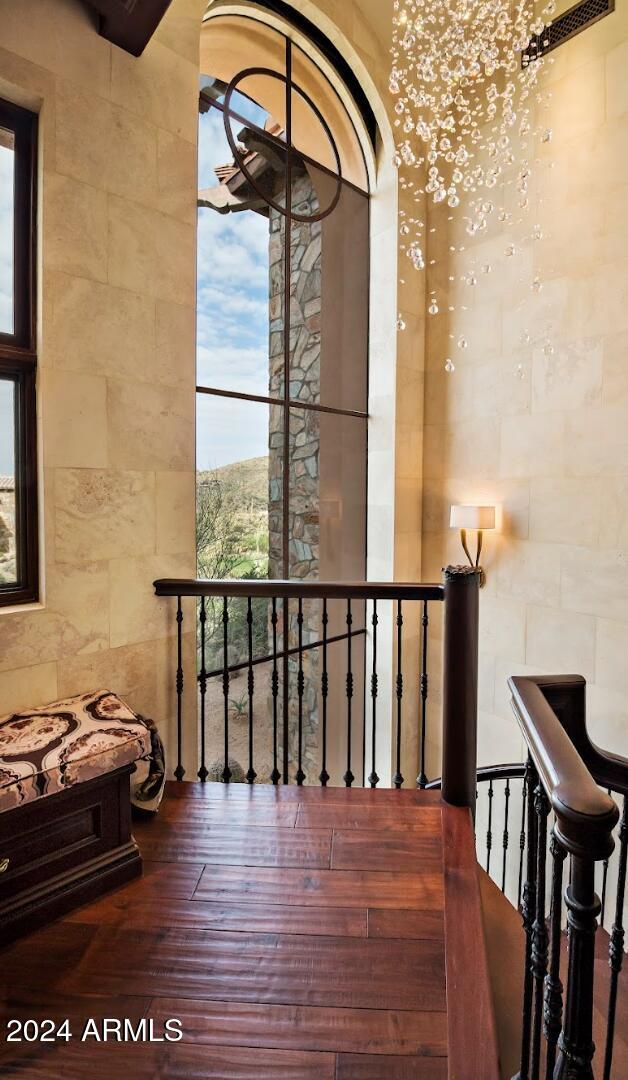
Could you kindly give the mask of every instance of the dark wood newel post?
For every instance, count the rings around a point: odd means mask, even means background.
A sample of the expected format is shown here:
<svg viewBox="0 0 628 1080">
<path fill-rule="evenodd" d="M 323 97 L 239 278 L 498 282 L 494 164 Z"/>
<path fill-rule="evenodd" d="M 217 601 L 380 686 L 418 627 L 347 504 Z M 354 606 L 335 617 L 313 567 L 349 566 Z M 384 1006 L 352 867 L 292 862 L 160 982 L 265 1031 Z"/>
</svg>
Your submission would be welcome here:
<svg viewBox="0 0 628 1080">
<path fill-rule="evenodd" d="M 568 911 L 569 941 L 569 965 L 563 1030 L 558 1042 L 559 1054 L 554 1073 L 554 1080 L 593 1080 L 592 1061 L 595 1049 L 592 1036 L 595 936 L 601 905 L 595 892 L 594 881 L 595 864 L 592 858 L 573 856 L 571 862 L 571 882 L 565 893 L 565 900 Z"/>
<path fill-rule="evenodd" d="M 476 569 L 466 566 L 448 566 L 444 572 L 445 609 L 444 620 L 443 723 L 442 797 L 444 801 L 457 806 L 469 806 L 474 816 L 476 802 L 478 653 L 479 587 L 480 574 Z"/>
</svg>

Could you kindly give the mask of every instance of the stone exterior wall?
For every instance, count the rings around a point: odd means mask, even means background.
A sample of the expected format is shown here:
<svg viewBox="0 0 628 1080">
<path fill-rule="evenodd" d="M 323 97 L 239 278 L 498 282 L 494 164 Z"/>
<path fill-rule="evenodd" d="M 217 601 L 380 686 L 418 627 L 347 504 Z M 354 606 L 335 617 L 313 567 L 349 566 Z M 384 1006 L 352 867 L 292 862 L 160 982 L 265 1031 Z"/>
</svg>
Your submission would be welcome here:
<svg viewBox="0 0 628 1080">
<path fill-rule="evenodd" d="M 320 402 L 321 322 L 321 226 L 319 222 L 293 222 L 290 240 L 291 266 L 290 299 L 290 397 L 312 403 Z M 294 578 L 316 578 L 319 573 L 320 543 L 319 505 L 319 474 L 320 426 L 318 414 L 310 410 L 293 410 L 290 418 L 289 533 L 289 577 Z M 270 214 L 270 358 L 269 379 L 270 395 L 282 396 L 284 375 L 284 311 L 286 219 L 272 208 Z M 269 578 L 284 577 L 282 532 L 283 512 L 283 409 L 271 405 L 269 428 Z M 304 770 L 311 781 L 318 773 L 318 713 L 319 659 L 315 651 L 304 654 Z M 294 210 L 301 214 L 315 214 L 319 204 L 308 173 L 302 172 L 293 179 L 292 197 Z M 296 762 L 297 693 L 296 688 L 297 662 L 290 660 L 290 741 L 292 757 Z M 320 637 L 320 604 L 307 602 L 304 606 L 303 642 L 314 641 Z M 290 646 L 298 642 L 297 615 L 293 612 L 290 619 Z"/>
</svg>

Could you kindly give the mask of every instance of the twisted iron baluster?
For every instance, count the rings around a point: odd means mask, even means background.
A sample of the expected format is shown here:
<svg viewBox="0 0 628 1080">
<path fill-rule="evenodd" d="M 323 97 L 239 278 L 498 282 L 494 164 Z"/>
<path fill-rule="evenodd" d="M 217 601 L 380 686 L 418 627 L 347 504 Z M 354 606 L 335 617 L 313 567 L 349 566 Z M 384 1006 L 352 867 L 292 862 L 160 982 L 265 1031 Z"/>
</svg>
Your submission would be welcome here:
<svg viewBox="0 0 628 1080">
<path fill-rule="evenodd" d="M 277 658 L 277 629 L 278 619 L 276 598 L 273 596 L 271 619 L 272 633 L 273 665 L 271 679 L 273 724 L 273 769 L 271 775 L 271 782 L 276 786 L 279 782 L 281 775 L 278 768 L 278 703 L 279 681 Z"/>
<path fill-rule="evenodd" d="M 177 596 L 177 662 L 176 683 L 177 705 L 177 765 L 174 771 L 174 775 L 177 781 L 182 781 L 185 773 L 182 763 L 182 702 L 184 679 L 182 660 L 182 629 L 183 617 L 181 597 Z"/>
<path fill-rule="evenodd" d="M 428 692 L 427 656 L 428 634 L 428 603 L 424 600 L 422 617 L 421 664 L 420 687 L 421 711 L 420 752 L 420 763 L 419 774 L 417 778 L 417 787 L 421 789 L 425 788 L 428 782 L 425 770 L 426 711 Z"/>
<path fill-rule="evenodd" d="M 509 814 L 510 786 L 509 780 L 507 777 L 506 782 L 504 796 L 505 800 L 504 827 L 502 841 L 503 852 L 502 869 L 502 882 L 501 891 L 505 894 L 506 879 L 507 853 L 509 842 L 508 822 Z"/>
<path fill-rule="evenodd" d="M 305 779 L 305 775 L 302 766 L 303 738 L 303 706 L 304 684 L 303 661 L 303 609 L 302 598 L 299 596 L 298 603 L 297 625 L 298 629 L 298 663 L 297 686 L 298 710 L 298 766 L 296 776 L 296 784 L 301 787 Z"/>
<path fill-rule="evenodd" d="M 526 879 L 523 888 L 522 919 L 525 935 L 524 978 L 520 1068 L 514 1080 L 529 1080 L 530 1044 L 532 1021 L 533 978 L 532 969 L 532 934 L 536 888 L 536 874 L 537 820 L 532 793 L 538 780 L 535 768 L 529 755 L 526 770 L 527 792 L 527 844 Z"/>
<path fill-rule="evenodd" d="M 396 772 L 392 779 L 396 789 L 401 789 L 404 779 L 401 773 L 401 728 L 403 688 L 402 655 L 403 618 L 401 600 L 398 600 L 396 621 L 397 631 L 397 663 L 396 686 L 397 711 L 396 724 Z"/>
<path fill-rule="evenodd" d="M 527 770 L 523 777 L 522 794 L 522 812 L 521 825 L 519 837 L 519 845 L 520 849 L 517 903 L 517 907 L 520 908 L 522 899 L 523 874 L 524 854 L 526 839 L 526 809 L 527 803 L 528 781 Z"/>
<path fill-rule="evenodd" d="M 601 908 L 600 925 L 604 927 L 605 911 L 606 901 L 607 883 L 609 863 L 609 858 L 607 857 L 603 863 L 603 865 L 601 899 Z M 611 789 L 607 788 L 607 794 L 611 797 Z"/>
<path fill-rule="evenodd" d="M 327 667 L 327 645 L 328 621 L 327 600 L 323 599 L 323 606 L 322 620 L 323 632 L 323 667 L 321 679 L 322 711 L 322 768 L 319 778 L 322 787 L 326 787 L 330 777 L 326 767 L 327 755 L 327 703 L 329 683 Z"/>
<path fill-rule="evenodd" d="M 351 770 L 352 723 L 352 707 L 353 687 L 354 683 L 352 669 L 352 621 L 351 600 L 348 598 L 347 605 L 346 623 L 348 632 L 347 639 L 347 656 L 348 660 L 346 682 L 347 710 L 347 767 L 343 779 L 346 786 L 350 788 L 355 778 Z"/>
<path fill-rule="evenodd" d="M 375 765 L 376 753 L 376 724 L 377 704 L 378 686 L 377 663 L 377 629 L 378 625 L 377 602 L 374 598 L 373 602 L 372 623 L 373 630 L 372 653 L 371 694 L 372 702 L 372 721 L 371 744 L 371 772 L 368 778 L 371 788 L 375 788 L 379 781 L 379 777 L 376 771 Z"/>
<path fill-rule="evenodd" d="M 615 917 L 612 929 L 609 950 L 609 965 L 611 970 L 609 996 L 607 1032 L 604 1063 L 603 1080 L 610 1080 L 612 1063 L 619 975 L 622 969 L 624 952 L 624 936 L 623 915 L 626 881 L 628 842 L 628 799 L 624 795 L 622 816 L 619 834 L 619 858 Z"/>
<path fill-rule="evenodd" d="M 488 797 L 488 824 L 486 838 L 487 861 L 486 862 L 486 872 L 490 874 L 490 868 L 492 845 L 492 817 L 494 790 L 493 789 L 493 781 L 489 780 Z"/>
<path fill-rule="evenodd" d="M 204 595 L 201 599 L 199 618 L 201 643 L 201 669 L 199 679 L 200 692 L 201 746 L 201 761 L 198 776 L 201 782 L 205 782 L 209 773 L 206 767 L 206 701 L 207 681 L 206 658 L 206 614 L 205 599 Z"/>
<path fill-rule="evenodd" d="M 537 862 L 536 885 L 536 909 L 532 932 L 532 945 L 531 962 L 535 989 L 532 1036 L 531 1067 L 531 1080 L 539 1080 L 543 1006 L 543 989 L 548 960 L 548 935 L 545 914 L 545 903 L 547 824 L 550 807 L 551 806 L 539 781 L 534 793 L 534 803 L 537 820 Z"/>
<path fill-rule="evenodd" d="M 563 874 L 566 852 L 552 831 L 550 843 L 550 852 L 553 860 L 550 917 L 551 931 L 549 969 L 545 979 L 544 1022 L 544 1033 L 547 1043 L 545 1080 L 552 1080 L 556 1059 L 557 1046 L 562 1026 L 563 994 L 563 986 L 560 976 L 560 962 L 562 927 L 562 904 Z"/>
<path fill-rule="evenodd" d="M 253 626 L 252 599 L 248 596 L 247 601 L 248 656 L 248 702 L 249 706 L 248 711 L 248 769 L 246 775 L 246 779 L 249 784 L 254 783 L 257 774 L 253 766 L 253 738 L 254 682 L 253 659 Z"/>
<path fill-rule="evenodd" d="M 229 767 L 229 696 L 230 678 L 228 662 L 228 625 L 229 621 L 228 602 L 226 595 L 223 599 L 223 613 L 222 617 L 223 625 L 223 674 L 222 679 L 223 687 L 224 709 L 224 765 L 222 773 L 223 782 L 227 783 L 230 781 L 232 773 Z"/>
</svg>

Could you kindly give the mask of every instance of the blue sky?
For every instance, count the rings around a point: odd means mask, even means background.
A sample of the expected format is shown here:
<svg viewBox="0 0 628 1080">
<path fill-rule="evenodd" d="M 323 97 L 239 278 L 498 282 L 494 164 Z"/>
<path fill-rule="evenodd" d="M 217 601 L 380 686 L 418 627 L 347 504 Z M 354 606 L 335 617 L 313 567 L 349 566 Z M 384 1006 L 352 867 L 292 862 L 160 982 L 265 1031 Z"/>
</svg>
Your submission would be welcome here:
<svg viewBox="0 0 628 1080">
<path fill-rule="evenodd" d="M 252 212 L 222 215 L 211 209 L 200 209 L 198 222 L 197 377 L 199 384 L 256 394 L 268 394 L 268 220 Z M 202 395 L 197 410 L 197 460 L 199 468 L 204 469 L 267 454 L 268 408 L 264 405 Z M 233 159 L 225 134 L 222 113 L 214 109 L 199 117 L 199 189 L 217 184 L 214 168 Z"/>
<path fill-rule="evenodd" d="M 14 156 L 12 151 L 4 147 L 0 147 L 0 331 L 11 332 L 13 328 L 12 294 L 13 284 L 13 166 Z M 0 474 L 12 474 L 14 466 L 13 425 L 13 387 L 5 379 L 0 384 Z"/>
</svg>

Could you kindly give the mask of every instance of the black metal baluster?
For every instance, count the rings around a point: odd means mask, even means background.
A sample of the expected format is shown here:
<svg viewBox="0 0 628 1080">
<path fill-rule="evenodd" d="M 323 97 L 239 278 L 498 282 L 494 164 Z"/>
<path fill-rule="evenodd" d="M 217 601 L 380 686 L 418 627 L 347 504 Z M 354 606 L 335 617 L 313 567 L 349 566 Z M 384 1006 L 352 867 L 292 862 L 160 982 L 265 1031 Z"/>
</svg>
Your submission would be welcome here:
<svg viewBox="0 0 628 1080">
<path fill-rule="evenodd" d="M 323 635 L 322 639 L 323 643 L 323 666 L 321 680 L 322 710 L 322 768 L 319 778 L 322 787 L 326 787 L 330 777 L 326 767 L 327 757 L 327 704 L 329 684 L 327 665 L 327 635 L 328 621 L 327 600 L 324 598 L 322 617 Z"/>
<path fill-rule="evenodd" d="M 374 598 L 373 602 L 372 623 L 373 630 L 372 647 L 372 663 L 371 686 L 372 712 L 371 751 L 371 772 L 368 778 L 371 788 L 375 788 L 379 781 L 379 777 L 376 771 L 375 765 L 376 753 L 376 723 L 377 707 L 378 685 L 377 662 L 377 629 L 378 625 L 377 602 Z"/>
<path fill-rule="evenodd" d="M 531 1064 L 531 1080 L 539 1079 L 543 1008 L 543 990 L 548 960 L 548 937 L 545 913 L 547 822 L 550 806 L 540 781 L 534 791 L 534 804 L 537 821 L 537 856 L 535 917 L 532 930 L 532 946 L 531 963 L 535 990 L 532 1035 Z"/>
<path fill-rule="evenodd" d="M 551 931 L 549 969 L 545 979 L 544 1018 L 544 1033 L 547 1042 L 545 1080 L 552 1080 L 556 1058 L 557 1046 L 562 1026 L 563 986 L 560 977 L 560 961 L 561 955 L 563 871 L 566 852 L 552 832 L 550 847 L 552 859 L 552 880 L 550 918 Z"/>
<path fill-rule="evenodd" d="M 351 770 L 352 742 L 352 704 L 353 690 L 352 655 L 352 621 L 351 600 L 347 599 L 347 606 L 346 622 L 348 631 L 347 642 L 347 668 L 346 685 L 347 707 L 347 767 L 343 779 L 346 786 L 350 788 L 355 778 Z"/>
<path fill-rule="evenodd" d="M 506 880 L 507 856 L 509 842 L 508 821 L 509 815 L 510 785 L 508 777 L 506 781 L 504 796 L 505 801 L 504 822 L 504 827 L 502 841 L 503 854 L 502 867 L 502 882 L 501 891 L 505 894 Z"/>
<path fill-rule="evenodd" d="M 289 768 L 290 752 L 289 719 L 290 701 L 289 641 L 289 600 L 287 596 L 283 601 L 283 618 L 282 622 L 283 634 L 283 661 L 282 665 L 283 671 L 282 722 L 282 783 L 288 785 L 290 782 Z"/>
<path fill-rule="evenodd" d="M 299 596 L 298 603 L 297 625 L 298 629 L 298 663 L 297 686 L 298 708 L 298 766 L 296 776 L 297 785 L 302 786 L 305 776 L 302 766 L 303 742 L 303 706 L 304 684 L 303 661 L 303 609 L 302 598 Z"/>
<path fill-rule="evenodd" d="M 201 782 L 205 782 L 209 773 L 206 767 L 206 702 L 207 680 L 206 657 L 206 615 L 205 596 L 201 600 L 199 617 L 201 645 L 201 667 L 199 679 L 200 695 L 201 744 L 201 761 L 198 776 Z"/>
<path fill-rule="evenodd" d="M 273 769 L 271 775 L 271 783 L 276 786 L 280 779 L 281 775 L 278 769 L 278 702 L 279 680 L 277 660 L 277 626 L 278 622 L 277 607 L 277 600 L 273 596 L 271 617 L 272 635 L 273 665 L 271 679 L 273 724 Z"/>
<path fill-rule="evenodd" d="M 522 810 L 521 825 L 519 837 L 519 845 L 520 849 L 517 903 L 517 907 L 520 908 L 522 899 L 523 875 L 524 853 L 526 842 L 526 812 L 528 783 L 527 770 L 523 777 L 522 792 Z"/>
<path fill-rule="evenodd" d="M 396 726 L 396 772 L 393 778 L 393 782 L 396 789 L 401 789 L 404 779 L 401 773 L 401 730 L 403 687 L 402 654 L 403 618 L 401 600 L 398 600 L 396 621 L 397 629 L 397 663 L 396 686 L 397 711 Z"/>
<path fill-rule="evenodd" d="M 248 655 L 248 760 L 248 768 L 246 776 L 246 780 L 250 784 L 254 783 L 257 774 L 253 766 L 253 726 L 254 692 L 253 649 L 253 624 L 252 601 L 251 597 L 247 597 Z"/>
<path fill-rule="evenodd" d="M 486 849 L 487 855 L 486 868 L 486 872 L 490 874 L 490 868 L 492 845 L 492 824 L 493 802 L 494 795 L 493 782 L 494 781 L 490 780 L 488 790 L 488 823 L 486 837 Z"/>
<path fill-rule="evenodd" d="M 613 1054 L 616 1012 L 619 976 L 623 966 L 624 946 L 624 938 L 623 915 L 626 881 L 628 844 L 628 799 L 624 795 L 622 816 L 619 834 L 619 857 L 615 917 L 612 929 L 609 950 L 609 965 L 611 969 L 607 1029 L 604 1064 L 603 1080 L 610 1080 Z"/>
<path fill-rule="evenodd" d="M 532 1020 L 533 978 L 532 969 L 532 934 L 536 888 L 536 864 L 537 826 L 533 795 L 534 788 L 538 780 L 536 770 L 529 756 L 526 769 L 527 793 L 527 844 L 526 879 L 523 888 L 522 919 L 525 935 L 524 978 L 520 1068 L 514 1080 L 529 1080 L 530 1043 Z"/>
<path fill-rule="evenodd" d="M 606 901 L 607 883 L 609 863 L 609 858 L 607 857 L 603 863 L 602 879 L 601 902 L 601 907 L 600 926 L 604 926 L 605 911 Z M 607 789 L 607 794 L 611 797 L 611 788 Z"/>
<path fill-rule="evenodd" d="M 425 788 L 428 782 L 425 767 L 426 716 L 428 689 L 427 656 L 428 636 L 428 603 L 424 600 L 422 619 L 421 663 L 420 686 L 421 710 L 420 751 L 420 763 L 419 774 L 417 778 L 417 787 L 421 789 Z"/>
<path fill-rule="evenodd" d="M 177 781 L 182 781 L 185 774 L 185 770 L 182 764 L 182 703 L 184 679 L 182 661 L 182 627 L 183 617 L 181 597 L 177 596 L 177 662 L 176 683 L 177 705 L 177 765 L 174 771 L 174 775 Z"/>
<path fill-rule="evenodd" d="M 229 695 L 230 679 L 228 661 L 228 625 L 229 621 L 228 602 L 226 595 L 223 599 L 223 674 L 222 678 L 223 686 L 224 710 L 224 765 L 222 773 L 223 782 L 228 783 L 232 775 L 229 765 Z"/>
</svg>

